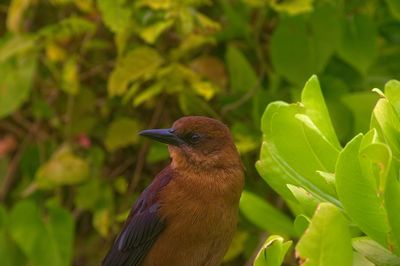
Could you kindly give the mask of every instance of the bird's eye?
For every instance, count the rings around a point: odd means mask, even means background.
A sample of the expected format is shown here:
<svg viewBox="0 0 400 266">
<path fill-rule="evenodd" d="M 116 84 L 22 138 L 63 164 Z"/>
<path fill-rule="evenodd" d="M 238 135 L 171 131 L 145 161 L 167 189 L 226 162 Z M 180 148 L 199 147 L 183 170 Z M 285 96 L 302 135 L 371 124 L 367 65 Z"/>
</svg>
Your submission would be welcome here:
<svg viewBox="0 0 400 266">
<path fill-rule="evenodd" d="M 192 133 L 189 137 L 189 141 L 191 144 L 195 144 L 199 142 L 200 140 L 200 135 L 199 135 L 195 133 L 193 135 Z"/>
</svg>

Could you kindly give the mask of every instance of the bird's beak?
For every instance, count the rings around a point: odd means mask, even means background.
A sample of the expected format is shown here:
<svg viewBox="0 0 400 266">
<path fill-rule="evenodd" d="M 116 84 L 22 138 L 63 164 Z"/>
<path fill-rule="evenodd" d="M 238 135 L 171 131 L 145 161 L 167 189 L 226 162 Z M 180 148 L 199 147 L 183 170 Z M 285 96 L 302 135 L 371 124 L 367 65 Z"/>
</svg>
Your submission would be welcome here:
<svg viewBox="0 0 400 266">
<path fill-rule="evenodd" d="M 150 129 L 148 130 L 144 130 L 140 132 L 139 131 L 139 135 L 150 138 L 163 143 L 170 144 L 175 146 L 179 146 L 186 143 L 175 134 L 173 129 Z"/>
</svg>

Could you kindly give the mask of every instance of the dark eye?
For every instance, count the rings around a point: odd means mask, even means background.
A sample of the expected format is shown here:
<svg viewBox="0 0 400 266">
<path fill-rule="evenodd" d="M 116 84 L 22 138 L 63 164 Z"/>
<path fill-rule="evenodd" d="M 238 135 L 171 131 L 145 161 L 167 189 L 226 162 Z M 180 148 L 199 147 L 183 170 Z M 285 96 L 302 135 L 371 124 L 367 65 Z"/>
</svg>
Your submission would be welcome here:
<svg viewBox="0 0 400 266">
<path fill-rule="evenodd" d="M 189 137 L 189 141 L 191 144 L 195 144 L 199 142 L 200 140 L 200 135 L 199 135 L 195 133 L 193 135 L 192 133 Z"/>
</svg>

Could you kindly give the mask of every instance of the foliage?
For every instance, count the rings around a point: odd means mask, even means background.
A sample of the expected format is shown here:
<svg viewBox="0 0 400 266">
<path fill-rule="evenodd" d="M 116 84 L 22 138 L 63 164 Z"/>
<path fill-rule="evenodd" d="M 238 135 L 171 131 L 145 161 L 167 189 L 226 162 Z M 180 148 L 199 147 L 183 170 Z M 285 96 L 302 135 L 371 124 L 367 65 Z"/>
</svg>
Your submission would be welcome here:
<svg viewBox="0 0 400 266">
<path fill-rule="evenodd" d="M 301 219 L 306 218 L 305 230 L 296 246 L 296 255 L 302 261 L 302 265 L 358 265 L 352 258 L 362 257 L 372 265 L 399 265 L 400 257 L 400 238 L 398 209 L 400 205 L 399 159 L 398 154 L 399 147 L 398 138 L 400 127 L 400 113 L 396 109 L 400 95 L 400 81 L 391 80 L 385 86 L 385 94 L 377 89 L 373 89 L 380 97 L 373 110 L 371 117 L 371 129 L 365 134 L 359 133 L 342 148 L 334 132 L 317 79 L 314 75 L 306 84 L 303 90 L 301 102 L 293 104 L 278 102 L 270 103 L 262 118 L 263 142 L 260 158 L 256 166 L 262 176 L 289 204 L 293 213 Z"/>
<path fill-rule="evenodd" d="M 389 210 L 398 209 L 396 180 L 393 176 L 399 154 L 396 120 L 400 107 L 396 81 L 388 82 L 384 96 L 369 91 L 393 78 L 400 79 L 400 8 L 396 0 L 377 1 L 307 0 L 280 1 L 242 0 L 219 1 L 199 0 L 178 1 L 74 0 L 5 0 L 0 5 L 0 47 L 0 256 L 4 265 L 98 265 L 120 227 L 136 197 L 168 160 L 167 147 L 139 139 L 136 133 L 141 129 L 170 126 L 175 119 L 184 115 L 206 115 L 220 119 L 229 125 L 246 168 L 246 187 L 242 198 L 239 229 L 225 260 L 225 265 L 242 265 L 255 257 L 254 252 L 262 243 L 266 243 L 257 262 L 261 265 L 295 264 L 291 258 L 282 259 L 290 244 L 278 236 L 266 240 L 262 231 L 297 240 L 310 224 L 311 231 L 300 239 L 300 256 L 308 256 L 309 242 L 328 232 L 319 225 L 338 219 L 333 232 L 342 236 L 346 234 L 346 219 L 350 219 L 354 262 L 378 264 L 396 260 L 399 248 L 399 218 Z M 302 104 L 271 103 L 263 115 L 267 103 L 278 100 L 297 102 L 300 98 L 302 85 L 313 74 L 319 74 L 323 92 L 315 78 L 309 81 L 302 95 Z M 254 166 L 261 145 L 261 158 L 256 167 L 274 192 L 260 179 Z M 377 216 L 359 211 L 362 206 L 368 206 Z M 370 238 L 357 238 L 360 230 Z M 370 114 L 380 96 L 370 124 Z M 349 182 L 348 173 L 351 169 L 354 178 Z M 348 195 L 355 188 L 360 194 Z M 262 142 L 260 128 L 265 135 Z M 359 132 L 365 133 L 351 140 Z"/>
</svg>

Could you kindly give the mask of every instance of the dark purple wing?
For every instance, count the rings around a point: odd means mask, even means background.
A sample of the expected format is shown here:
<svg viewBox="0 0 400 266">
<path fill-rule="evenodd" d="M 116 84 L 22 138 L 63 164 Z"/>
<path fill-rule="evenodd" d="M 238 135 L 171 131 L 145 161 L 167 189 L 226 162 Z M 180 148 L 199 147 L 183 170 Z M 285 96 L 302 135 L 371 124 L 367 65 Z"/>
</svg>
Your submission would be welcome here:
<svg viewBox="0 0 400 266">
<path fill-rule="evenodd" d="M 169 166 L 159 173 L 149 187 L 146 188 L 137 200 L 133 207 L 129 216 L 121 232 L 113 244 L 109 252 L 103 261 L 103 266 L 139 266 L 165 226 L 164 222 L 158 214 L 158 210 L 159 206 L 157 201 L 159 191 L 168 184 L 172 177 L 172 172 Z"/>
</svg>

